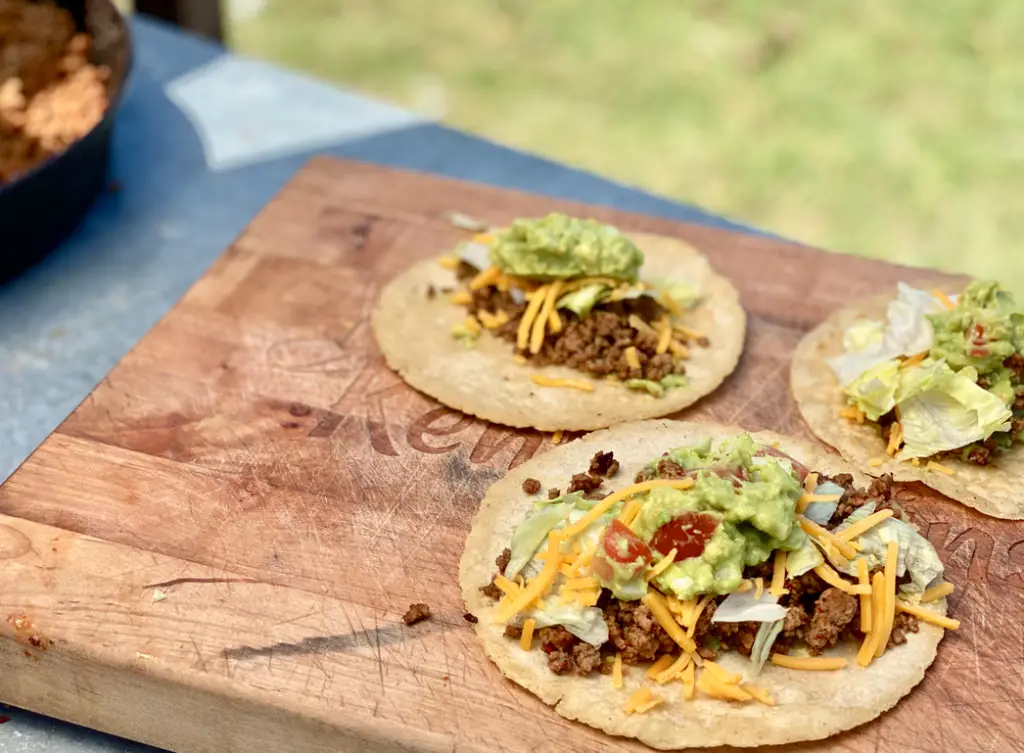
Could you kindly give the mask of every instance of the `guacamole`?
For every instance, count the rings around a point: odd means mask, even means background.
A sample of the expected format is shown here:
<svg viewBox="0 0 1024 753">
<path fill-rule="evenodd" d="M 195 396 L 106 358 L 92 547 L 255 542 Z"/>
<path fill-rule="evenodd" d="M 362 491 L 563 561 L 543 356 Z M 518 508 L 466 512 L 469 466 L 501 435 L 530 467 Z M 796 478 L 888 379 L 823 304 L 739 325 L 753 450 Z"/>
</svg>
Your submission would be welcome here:
<svg viewBox="0 0 1024 753">
<path fill-rule="evenodd" d="M 980 376 L 995 375 L 994 381 L 1009 380 L 1008 370 L 1002 365 L 1006 359 L 1021 352 L 1024 347 L 1024 312 L 1016 303 L 1011 293 L 999 288 L 998 282 L 978 280 L 971 283 L 963 292 L 954 308 L 927 316 L 935 332 L 930 354 L 932 358 L 943 359 L 955 370 L 973 366 Z"/>
<path fill-rule="evenodd" d="M 505 273 L 514 276 L 543 280 L 562 279 L 581 276 L 606 277 L 634 283 L 644 259 L 643 254 L 631 240 L 614 227 L 589 220 L 553 213 L 538 219 L 521 219 L 514 221 L 510 227 L 498 234 L 490 249 L 491 261 Z"/>
<path fill-rule="evenodd" d="M 804 490 L 788 458 L 770 456 L 747 435 L 723 442 L 714 451 L 709 443 L 671 450 L 666 457 L 685 470 L 693 472 L 694 486 L 684 490 L 662 487 L 648 492 L 631 529 L 657 557 L 676 547 L 676 561 L 654 580 L 658 588 L 683 600 L 704 593 L 726 594 L 736 589 L 742 580 L 744 567 L 765 562 L 775 549 L 796 550 L 804 546 L 805 536 L 796 519 L 795 506 Z M 655 469 L 662 459 L 651 463 Z"/>
</svg>

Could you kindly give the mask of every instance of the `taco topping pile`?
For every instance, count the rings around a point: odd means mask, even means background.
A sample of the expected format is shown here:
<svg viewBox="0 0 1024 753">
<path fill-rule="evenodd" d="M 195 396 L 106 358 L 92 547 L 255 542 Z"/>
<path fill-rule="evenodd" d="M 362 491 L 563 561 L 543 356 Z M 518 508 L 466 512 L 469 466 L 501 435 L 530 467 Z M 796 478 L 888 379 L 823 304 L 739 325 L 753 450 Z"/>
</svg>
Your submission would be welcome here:
<svg viewBox="0 0 1024 753">
<path fill-rule="evenodd" d="M 590 376 L 619 380 L 627 387 L 659 397 L 667 390 L 686 384 L 685 365 L 692 348 L 709 346 L 707 335 L 682 324 L 687 310 L 699 303 L 701 290 L 683 280 L 639 281 L 644 255 L 632 241 L 614 227 L 557 213 L 538 219 L 519 219 L 502 232 L 481 234 L 457 248 L 454 256 L 442 258 L 441 263 L 454 271 L 457 285 L 449 292 L 452 304 L 466 307 L 467 316 L 451 333 L 471 347 L 486 332 L 510 342 L 520 363 L 529 366 L 565 365 Z M 586 380 L 556 379 L 537 374 L 533 382 L 543 386 L 574 387 L 590 391 L 594 386 Z"/>
<path fill-rule="evenodd" d="M 948 297 L 939 292 L 932 294 L 900 284 L 897 298 L 888 305 L 888 323 L 871 320 L 855 321 L 844 333 L 844 354 L 828 360 L 849 402 L 841 413 L 847 420 L 876 422 L 887 444 L 888 455 L 942 472 L 951 472 L 940 461 L 951 458 L 986 466 L 1024 439 L 1024 313 L 1011 294 L 992 281 L 974 281 L 958 296 Z"/>
<path fill-rule="evenodd" d="M 787 455 L 744 434 L 713 447 L 711 442 L 673 449 L 648 464 L 631 485 L 609 494 L 602 486 L 619 468 L 611 453 L 598 452 L 587 470 L 574 475 L 566 491 L 550 499 L 537 499 L 528 515 L 515 527 L 509 547 L 497 558 L 498 572 L 482 592 L 497 601 L 495 618 L 523 651 L 544 651 L 549 669 L 556 674 L 607 674 L 618 689 L 630 665 L 646 664 L 646 682 L 622 702 L 627 713 L 648 711 L 665 700 L 661 686 L 678 681 L 684 701 L 698 694 L 724 700 L 776 704 L 771 688 L 753 683 L 715 663 L 720 654 L 731 650 L 751 659 L 746 676 L 756 678 L 765 663 L 801 670 L 841 670 L 846 658 L 822 655 L 842 641 L 857 642 L 856 662 L 863 668 L 918 629 L 919 619 L 953 630 L 959 624 L 924 606 L 952 592 L 933 546 L 908 522 L 895 500 L 889 476 L 875 480 L 867 491 L 855 488 L 851 475 L 824 476 L 809 471 Z M 523 492 L 539 493 L 541 482 L 527 478 Z"/>
</svg>

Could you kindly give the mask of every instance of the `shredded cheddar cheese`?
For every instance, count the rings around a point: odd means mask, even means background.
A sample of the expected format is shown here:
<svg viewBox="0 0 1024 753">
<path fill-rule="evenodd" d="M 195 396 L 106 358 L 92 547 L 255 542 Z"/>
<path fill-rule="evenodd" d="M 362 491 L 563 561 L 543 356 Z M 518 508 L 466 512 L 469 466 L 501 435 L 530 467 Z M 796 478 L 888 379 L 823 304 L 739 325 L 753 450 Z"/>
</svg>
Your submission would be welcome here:
<svg viewBox="0 0 1024 753">
<path fill-rule="evenodd" d="M 562 587 L 566 590 L 576 590 L 598 588 L 600 587 L 600 580 L 596 577 L 591 576 L 571 579 L 566 581 Z"/>
<path fill-rule="evenodd" d="M 495 238 L 492 234 L 484 232 L 473 235 L 473 241 L 477 243 L 488 245 L 494 242 Z"/>
<path fill-rule="evenodd" d="M 667 352 L 672 338 L 672 329 L 667 319 L 663 318 L 659 323 L 660 334 L 656 349 L 656 354 L 662 354 Z"/>
<path fill-rule="evenodd" d="M 521 590 L 518 584 L 506 578 L 504 575 L 499 574 L 495 576 L 494 581 L 495 585 L 505 594 L 516 594 Z"/>
<path fill-rule="evenodd" d="M 951 310 L 955 308 L 955 305 L 949 297 L 940 289 L 936 289 L 932 291 L 932 295 L 946 308 Z"/>
<path fill-rule="evenodd" d="M 678 550 L 674 548 L 666 555 L 644 575 L 647 581 L 651 581 L 667 569 L 673 563 Z M 633 503 L 635 500 L 631 500 Z"/>
<path fill-rule="evenodd" d="M 840 417 L 853 421 L 859 424 L 864 422 L 866 418 L 865 412 L 856 406 L 846 406 L 839 410 Z"/>
<path fill-rule="evenodd" d="M 681 653 L 679 657 L 669 666 L 658 674 L 653 678 L 657 684 L 662 685 L 677 678 L 691 661 L 690 655 L 686 653 Z"/>
<path fill-rule="evenodd" d="M 458 268 L 460 261 L 457 257 L 451 256 L 443 256 L 438 259 L 438 263 L 443 269 L 454 270 Z"/>
<path fill-rule="evenodd" d="M 531 618 L 527 618 L 524 622 L 521 635 L 520 646 L 523 651 L 530 651 L 532 648 L 532 641 L 536 623 L 535 619 Z"/>
<path fill-rule="evenodd" d="M 830 585 L 852 595 L 865 595 L 870 594 L 870 587 L 866 586 L 852 584 L 844 579 L 833 569 L 828 565 L 823 563 L 812 569 L 821 579 Z"/>
<path fill-rule="evenodd" d="M 563 430 L 556 430 L 552 436 L 552 444 L 556 445 L 561 443 L 563 436 Z"/>
<path fill-rule="evenodd" d="M 690 355 L 688 348 L 683 344 L 676 340 L 671 340 L 668 345 L 668 347 L 671 352 L 676 358 L 684 360 L 688 359 Z"/>
<path fill-rule="evenodd" d="M 715 594 L 705 594 L 697 604 L 693 614 L 692 620 L 688 626 L 686 633 L 686 637 L 692 643 L 693 636 L 701 615 L 707 604 L 715 598 Z"/>
<path fill-rule="evenodd" d="M 920 598 L 921 603 L 928 603 L 951 594 L 955 590 L 955 586 L 951 583 L 947 582 L 943 582 L 925 591 Z"/>
<path fill-rule="evenodd" d="M 682 696 L 683 700 L 692 700 L 694 695 L 695 679 L 695 666 L 692 662 L 684 668 L 681 674 L 682 686 L 683 684 Z"/>
<path fill-rule="evenodd" d="M 818 479 L 819 475 L 818 472 L 810 472 L 806 477 L 804 483 L 804 489 L 807 495 L 813 494 L 818 485 Z"/>
<path fill-rule="evenodd" d="M 958 629 L 960 625 L 959 621 L 938 614 L 926 608 L 901 601 L 895 601 L 895 605 L 896 611 L 907 613 L 927 622 L 934 624 L 945 629 L 954 630 Z"/>
<path fill-rule="evenodd" d="M 868 465 L 872 467 L 880 467 L 884 464 L 884 460 L 880 458 L 872 458 L 868 460 Z"/>
<path fill-rule="evenodd" d="M 864 640 L 856 656 L 857 663 L 862 667 L 869 666 L 875 655 L 876 648 L 880 639 L 881 628 L 884 621 L 884 573 L 876 573 L 872 580 L 872 603 L 871 610 L 872 624 L 870 632 L 866 633 Z"/>
<path fill-rule="evenodd" d="M 893 511 L 890 509 L 884 509 L 871 514 L 865 518 L 851 525 L 847 528 L 837 533 L 837 537 L 845 541 L 849 541 L 861 535 L 886 519 L 893 516 Z"/>
<path fill-rule="evenodd" d="M 901 446 L 903 437 L 901 424 L 898 421 L 893 423 L 890 430 L 889 439 L 886 451 L 888 455 L 895 455 Z"/>
<path fill-rule="evenodd" d="M 471 291 L 479 290 L 494 284 L 502 274 L 500 267 L 492 266 L 480 272 L 470 281 L 468 286 Z"/>
<path fill-rule="evenodd" d="M 461 290 L 454 293 L 450 296 L 450 302 L 457 305 L 466 305 L 472 302 L 472 296 L 469 291 Z"/>
<path fill-rule="evenodd" d="M 777 597 L 781 597 L 785 592 L 784 586 L 785 582 L 787 555 L 787 551 L 780 549 L 775 552 L 772 578 L 769 592 Z"/>
<path fill-rule="evenodd" d="M 631 370 L 641 370 L 641 365 L 639 359 L 637 350 L 635 346 L 630 346 L 625 349 L 624 354 L 627 364 Z"/>
<path fill-rule="evenodd" d="M 799 657 L 773 653 L 770 658 L 772 664 L 791 669 L 815 671 L 823 671 L 843 669 L 847 666 L 847 660 L 842 657 Z"/>
<path fill-rule="evenodd" d="M 909 357 L 902 361 L 900 365 L 901 368 L 911 368 L 920 364 L 928 355 L 928 351 L 923 351 Z"/>
<path fill-rule="evenodd" d="M 534 578 L 514 597 L 510 597 L 509 601 L 503 607 L 500 603 L 495 618 L 498 622 L 506 622 L 527 607 L 536 599 L 545 595 L 551 588 L 558 574 L 558 570 L 561 563 L 560 545 L 563 539 L 560 531 L 553 531 L 548 534 L 548 545 L 544 567 L 538 575 Z"/>
<path fill-rule="evenodd" d="M 516 354 L 513 358 L 514 362 L 519 365 L 526 365 L 528 362 L 524 356 L 520 354 Z"/>
<path fill-rule="evenodd" d="M 674 316 L 681 316 L 683 313 L 683 309 L 675 299 L 670 295 L 669 295 L 667 290 L 663 290 L 659 296 L 659 300 L 666 309 Z"/>
<path fill-rule="evenodd" d="M 474 335 L 478 335 L 481 331 L 481 323 L 473 316 L 469 316 L 464 320 L 463 325 L 467 331 Z"/>
<path fill-rule="evenodd" d="M 858 581 L 861 586 L 867 588 L 867 593 L 860 595 L 860 631 L 866 635 L 870 633 L 872 629 L 872 590 L 869 579 L 869 572 L 866 559 L 862 557 L 857 559 Z"/>
<path fill-rule="evenodd" d="M 650 334 L 657 335 L 657 332 L 645 321 L 635 314 L 630 314 L 628 318 L 628 323 L 635 329 L 641 332 L 645 332 Z"/>
<path fill-rule="evenodd" d="M 642 600 L 645 605 L 647 605 L 655 619 L 672 639 L 685 651 L 691 653 L 696 650 L 696 645 L 691 636 L 687 635 L 674 620 L 661 594 L 653 590 L 649 590 Z"/>
<path fill-rule="evenodd" d="M 916 457 L 912 458 L 910 462 L 915 466 L 918 467 L 922 464 L 920 464 L 920 459 Z"/>
<path fill-rule="evenodd" d="M 801 514 L 798 518 L 800 524 L 806 533 L 821 541 L 829 543 L 844 557 L 848 559 L 853 559 L 856 555 L 856 550 L 849 542 L 841 540 L 832 533 L 818 525 Z"/>
<path fill-rule="evenodd" d="M 682 490 L 692 487 L 694 483 L 692 479 L 656 479 L 642 482 L 631 485 L 617 491 L 604 498 L 582 517 L 574 523 L 560 530 L 566 538 L 570 538 L 582 532 L 618 502 L 632 497 L 655 488 L 666 487 Z"/>
<path fill-rule="evenodd" d="M 763 578 L 757 576 L 754 580 L 754 598 L 758 600 L 763 596 L 764 585 Z"/>
<path fill-rule="evenodd" d="M 529 348 L 530 352 L 535 354 L 539 352 L 543 344 L 545 329 L 563 285 L 562 281 L 556 281 L 547 286 L 541 308 L 535 319 L 530 333 Z"/>
<path fill-rule="evenodd" d="M 638 515 L 641 507 L 639 501 L 635 499 L 629 499 L 626 503 L 618 519 L 626 526 L 629 527 Z"/>
<path fill-rule="evenodd" d="M 741 675 L 728 672 L 720 665 L 710 660 L 705 660 L 703 665 L 705 673 L 709 673 L 717 679 L 726 684 L 738 684 L 742 679 Z"/>
<path fill-rule="evenodd" d="M 723 681 L 716 675 L 709 673 L 706 669 L 700 673 L 696 686 L 701 692 L 711 697 L 723 700 L 747 701 L 752 700 L 752 696 L 737 685 L 727 683 Z M 706 668 L 708 662 L 704 662 Z"/>
<path fill-rule="evenodd" d="M 521 320 L 517 332 L 517 337 L 516 346 L 518 350 L 526 350 L 530 342 L 530 337 L 534 322 L 546 298 L 546 294 L 547 286 L 541 286 L 530 295 L 529 302 Z"/>
<path fill-rule="evenodd" d="M 663 699 L 652 694 L 650 688 L 646 686 L 642 686 L 635 691 L 625 705 L 624 710 L 627 713 L 644 713 L 652 709 L 663 702 Z"/>
<path fill-rule="evenodd" d="M 951 469 L 933 460 L 929 460 L 925 468 L 930 471 L 936 471 L 944 474 L 950 476 L 954 475 L 954 471 Z"/>
<path fill-rule="evenodd" d="M 572 388 L 587 392 L 592 392 L 594 388 L 593 384 L 583 380 L 567 378 L 550 377 L 539 374 L 532 374 L 531 381 L 539 386 Z"/>
<path fill-rule="evenodd" d="M 651 664 L 646 673 L 648 678 L 653 678 L 660 674 L 672 665 L 675 659 L 671 654 L 664 654 Z"/>
<path fill-rule="evenodd" d="M 886 650 L 893 626 L 895 614 L 897 567 L 899 545 L 894 541 L 889 541 L 887 545 L 884 571 L 884 608 L 878 644 L 875 648 L 875 658 L 880 657 Z"/>
<path fill-rule="evenodd" d="M 739 585 L 736 590 L 736 592 L 743 593 L 750 591 L 753 587 L 753 584 L 748 580 L 743 580 Z"/>
<path fill-rule="evenodd" d="M 766 705 L 775 706 L 776 702 L 775 698 L 765 689 L 759 686 L 749 683 L 744 683 L 739 687 L 749 694 L 756 700 Z"/>
<path fill-rule="evenodd" d="M 621 653 L 616 653 L 612 669 L 612 684 L 614 689 L 621 689 L 623 686 L 623 665 Z"/>
<path fill-rule="evenodd" d="M 704 332 L 681 325 L 676 324 L 674 329 L 685 338 L 695 340 L 707 337 Z"/>
</svg>

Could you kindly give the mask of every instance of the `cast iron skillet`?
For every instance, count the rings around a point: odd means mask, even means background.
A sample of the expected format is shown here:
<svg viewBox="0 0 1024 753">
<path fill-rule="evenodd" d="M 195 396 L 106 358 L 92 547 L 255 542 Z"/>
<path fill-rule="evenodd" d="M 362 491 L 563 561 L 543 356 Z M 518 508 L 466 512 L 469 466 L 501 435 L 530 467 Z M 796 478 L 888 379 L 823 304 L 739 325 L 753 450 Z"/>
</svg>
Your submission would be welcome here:
<svg viewBox="0 0 1024 753">
<path fill-rule="evenodd" d="M 105 188 L 108 158 L 115 112 L 125 85 L 131 64 L 131 42 L 127 23 L 110 0 L 58 0 L 57 4 L 71 11 L 77 27 L 94 37 L 93 62 L 109 66 L 112 72 L 107 84 L 109 107 L 103 119 L 85 136 L 67 149 L 10 183 L 0 186 L 0 282 L 6 281 L 40 259 L 59 245 L 78 225 L 99 193 Z"/>
</svg>

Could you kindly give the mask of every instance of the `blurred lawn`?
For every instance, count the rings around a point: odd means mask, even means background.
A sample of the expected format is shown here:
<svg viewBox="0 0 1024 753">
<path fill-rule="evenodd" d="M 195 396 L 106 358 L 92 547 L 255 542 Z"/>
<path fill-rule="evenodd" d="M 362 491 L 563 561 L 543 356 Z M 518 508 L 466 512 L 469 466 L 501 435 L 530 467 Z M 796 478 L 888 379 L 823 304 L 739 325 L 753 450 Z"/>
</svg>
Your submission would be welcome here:
<svg viewBox="0 0 1024 753">
<path fill-rule="evenodd" d="M 648 0 L 627 3 L 568 0 L 270 0 L 257 16 L 231 24 L 231 43 L 237 50 L 307 71 L 445 119 L 453 125 L 833 250 L 998 277 L 1024 291 L 1024 263 L 1014 262 L 1024 229 L 1024 44 L 1024 3 L 910 0 L 796 4 L 774 0 Z"/>
</svg>

